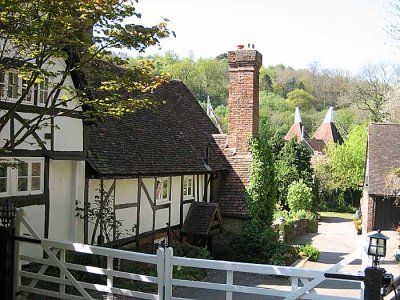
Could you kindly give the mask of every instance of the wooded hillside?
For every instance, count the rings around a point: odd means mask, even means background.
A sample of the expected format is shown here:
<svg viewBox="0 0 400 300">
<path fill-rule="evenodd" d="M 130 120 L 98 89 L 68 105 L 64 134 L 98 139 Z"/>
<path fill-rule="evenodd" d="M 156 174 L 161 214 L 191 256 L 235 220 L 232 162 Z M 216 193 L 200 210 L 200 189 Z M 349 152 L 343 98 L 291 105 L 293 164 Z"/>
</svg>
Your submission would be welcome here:
<svg viewBox="0 0 400 300">
<path fill-rule="evenodd" d="M 302 118 L 307 131 L 312 134 L 322 121 L 328 108 L 333 105 L 335 112 L 335 123 L 341 133 L 345 137 L 355 125 L 368 121 L 381 122 L 398 122 L 400 115 L 400 105 L 395 102 L 397 95 L 397 85 L 399 81 L 399 66 L 390 65 L 385 63 L 365 66 L 356 76 L 342 69 L 324 69 L 315 61 L 306 69 L 297 70 L 287 66 L 281 65 L 262 67 L 260 71 L 260 102 L 261 134 L 270 136 L 277 133 L 283 137 L 293 122 L 294 110 L 297 105 L 300 109 Z M 222 128 L 226 131 L 227 123 L 228 78 L 226 54 L 222 54 L 213 59 L 206 59 L 180 58 L 171 51 L 162 56 L 146 57 L 155 60 L 157 74 L 168 73 L 175 79 L 182 80 L 189 88 L 203 107 L 209 95 Z M 131 59 L 131 64 L 136 64 L 139 59 Z"/>
</svg>

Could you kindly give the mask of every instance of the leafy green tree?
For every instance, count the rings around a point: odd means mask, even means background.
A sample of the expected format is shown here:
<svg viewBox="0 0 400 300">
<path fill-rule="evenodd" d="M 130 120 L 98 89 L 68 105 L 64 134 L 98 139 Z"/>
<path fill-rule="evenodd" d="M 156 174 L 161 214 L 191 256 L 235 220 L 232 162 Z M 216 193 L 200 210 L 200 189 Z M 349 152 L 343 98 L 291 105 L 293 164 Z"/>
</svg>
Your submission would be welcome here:
<svg viewBox="0 0 400 300">
<path fill-rule="evenodd" d="M 288 188 L 287 199 L 288 206 L 291 211 L 297 211 L 302 210 L 311 211 L 313 207 L 313 197 L 312 188 L 308 186 L 304 183 L 303 179 L 298 180 L 300 181 L 295 181 L 290 184 Z"/>
<path fill-rule="evenodd" d="M 145 59 L 153 59 L 157 66 L 157 74 L 169 73 L 174 78 L 184 82 L 198 101 L 205 102 L 210 95 L 211 104 L 215 107 L 222 104 L 226 105 L 228 96 L 228 67 L 227 60 L 222 57 L 222 56 L 215 59 L 201 59 L 195 60 L 192 58 L 187 58 L 181 59 L 175 54 L 170 52 L 162 56 L 146 57 L 138 59 L 131 59 L 129 64 L 135 65 L 137 61 Z"/>
<path fill-rule="evenodd" d="M 310 153 L 302 144 L 298 143 L 296 139 L 292 139 L 286 143 L 278 155 L 276 162 L 276 182 L 278 193 L 279 204 L 285 208 L 287 207 L 287 194 L 289 185 L 293 182 L 302 179 L 308 186 L 312 186 L 313 181 L 312 176 L 312 172 L 310 160 Z"/>
<path fill-rule="evenodd" d="M 365 171 L 366 150 L 367 136 L 367 126 L 363 124 L 354 127 L 349 134 L 342 145 L 332 143 L 327 146 L 327 154 L 329 163 L 331 166 L 331 176 L 335 183 L 336 187 L 342 190 L 351 189 L 355 190 L 361 188 L 363 183 Z"/>
<path fill-rule="evenodd" d="M 84 107 L 93 109 L 85 109 L 86 118 L 96 118 L 104 116 L 118 116 L 124 113 L 148 106 L 149 102 L 142 99 L 126 99 L 119 91 L 137 92 L 139 94 L 146 91 L 150 91 L 168 79 L 163 76 L 154 76 L 154 66 L 149 62 L 145 62 L 126 72 L 119 78 L 109 76 L 106 81 L 101 81 L 93 72 L 93 62 L 102 60 L 123 65 L 127 62 L 123 58 L 111 56 L 111 49 L 116 50 L 126 48 L 142 52 L 149 46 L 158 45 L 161 38 L 167 37 L 170 33 L 165 21 L 151 27 L 147 27 L 133 23 L 140 15 L 130 1 L 116 0 L 112 1 L 104 0 L 91 1 L 83 0 L 45 0 L 29 1 L 9 0 L 0 2 L 0 77 L 8 70 L 17 68 L 19 80 L 23 81 L 23 88 L 21 92 L 5 96 L 13 98 L 12 107 L 2 111 L 0 119 L 0 131 L 4 130 L 10 119 L 37 85 L 48 86 L 48 93 L 43 95 L 43 110 L 35 117 L 25 120 L 24 127 L 29 129 L 16 132 L 13 147 L 24 142 L 27 137 L 37 129 L 46 125 L 52 117 L 67 114 L 65 110 L 58 109 L 67 107 L 71 110 L 80 110 Z M 86 84 L 82 84 L 79 90 L 72 89 L 65 84 L 68 77 L 74 71 L 81 77 L 85 74 Z M 96 90 L 105 90 L 107 95 L 93 92 L 92 78 L 96 76 Z M 2 149 L 7 149 L 11 147 L 10 141 L 6 141 Z M 76 100 L 78 105 L 69 104 Z M 67 63 L 55 65 L 58 62 Z"/>
<path fill-rule="evenodd" d="M 296 89 L 297 85 L 296 79 L 297 78 L 293 77 L 289 79 L 284 83 L 282 93 L 282 97 L 286 98 L 289 92 L 290 92 Z"/>
<path fill-rule="evenodd" d="M 347 204 L 354 206 L 358 206 L 358 202 L 361 191 L 364 178 L 366 154 L 367 132 L 367 127 L 365 123 L 354 127 L 345 139 L 343 145 L 333 144 L 329 144 L 326 149 L 327 158 L 319 161 L 315 161 L 314 167 L 316 175 L 316 179 L 320 188 L 321 202 L 329 203 L 333 206 L 340 208 Z"/>
<path fill-rule="evenodd" d="M 287 94 L 287 99 L 291 104 L 293 108 L 298 107 L 302 110 L 309 110 L 315 107 L 315 98 L 309 93 L 303 89 L 296 88 Z"/>
</svg>

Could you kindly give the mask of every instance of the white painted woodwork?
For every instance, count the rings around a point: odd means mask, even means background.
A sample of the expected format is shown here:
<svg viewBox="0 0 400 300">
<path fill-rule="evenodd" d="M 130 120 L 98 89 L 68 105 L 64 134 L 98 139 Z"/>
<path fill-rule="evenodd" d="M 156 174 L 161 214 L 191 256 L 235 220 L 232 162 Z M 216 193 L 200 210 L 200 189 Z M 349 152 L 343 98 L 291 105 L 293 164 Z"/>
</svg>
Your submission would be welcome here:
<svg viewBox="0 0 400 300">
<path fill-rule="evenodd" d="M 22 209 L 17 212 L 16 225 L 19 234 L 20 223 L 23 223 L 25 227 L 34 238 L 41 240 L 41 246 L 48 255 L 46 259 L 30 255 L 21 255 L 18 251 L 18 244 L 23 242 L 18 242 L 16 249 L 16 271 L 16 291 L 23 291 L 67 299 L 79 299 L 74 296 L 63 294 L 65 285 L 74 285 L 86 299 L 91 299 L 84 289 L 88 289 L 106 292 L 111 295 L 122 295 L 136 297 L 144 299 L 181 299 L 172 297 L 173 286 L 197 288 L 224 291 L 227 299 L 231 299 L 233 293 L 243 293 L 248 294 L 281 297 L 285 299 L 322 299 L 326 300 L 349 299 L 361 299 L 341 296 L 330 296 L 317 293 L 314 288 L 320 283 L 325 281 L 325 272 L 350 275 L 349 273 L 338 272 L 342 268 L 362 256 L 365 249 L 361 249 L 345 257 L 342 261 L 326 270 L 312 270 L 292 267 L 265 265 L 188 258 L 173 256 L 173 248 L 158 249 L 156 255 L 86 245 L 78 243 L 64 242 L 41 238 L 21 214 Z M 173 266 L 182 266 L 197 268 L 226 271 L 226 283 L 216 283 L 200 281 L 173 279 Z M 234 284 L 234 274 L 239 272 L 289 277 L 288 284 L 277 287 L 272 285 L 271 288 L 244 286 Z M 59 260 L 56 255 L 57 251 L 65 252 L 65 250 L 107 257 L 107 268 L 78 265 L 64 262 L 62 254 Z M 122 259 L 131 261 L 132 263 L 141 262 L 157 265 L 157 277 L 130 273 L 114 270 L 113 259 Z M 158 285 L 157 294 L 150 294 L 113 287 L 115 277 L 137 280 Z M 86 283 L 77 281 L 71 274 L 69 270 L 75 270 L 88 273 L 105 275 L 107 279 L 107 285 Z M 40 271 L 36 273 L 21 270 L 19 260 L 24 260 L 42 265 Z M 45 291 L 36 287 L 38 280 L 52 282 L 59 285 L 60 292 Z M 44 275 L 48 265 L 58 267 L 63 271 L 60 278 Z M 34 279 L 28 286 L 22 284 L 17 278 L 24 277 Z M 303 286 L 299 287 L 298 280 L 302 281 Z"/>
<path fill-rule="evenodd" d="M 149 200 L 143 188 L 141 191 L 140 210 L 140 219 L 139 234 L 153 231 L 153 211 L 150 202 L 154 204 L 154 195 L 155 177 L 151 178 L 142 178 L 142 181 L 146 188 L 151 199 Z M 138 178 L 130 179 L 117 179 L 115 187 L 115 205 L 126 204 L 131 204 L 138 203 Z M 171 219 L 170 226 L 180 225 L 181 193 L 181 176 L 173 176 L 170 183 L 171 193 Z M 115 211 L 117 220 L 121 220 L 123 225 L 119 228 L 123 235 L 119 238 L 125 238 L 133 235 L 131 228 L 137 224 L 137 206 L 128 208 L 118 209 Z M 155 230 L 167 228 L 166 223 L 169 223 L 169 208 L 156 210 L 155 226 Z M 89 184 L 88 201 L 93 205 L 95 197 L 100 195 L 100 179 L 90 179 Z M 190 197 L 196 201 L 199 194 L 199 200 L 202 201 L 204 194 L 204 175 L 199 175 L 199 190 L 197 193 L 197 175 L 193 175 L 193 179 L 194 197 Z M 103 181 L 104 185 L 104 190 L 108 191 L 114 181 L 113 179 L 108 179 Z M 191 204 L 187 203 L 183 205 L 183 216 L 185 221 L 185 219 Z M 89 224 L 89 239 L 90 241 L 94 228 L 93 224 Z M 83 232 L 83 223 L 81 220 L 77 221 L 81 229 L 77 228 L 77 232 Z M 169 202 L 157 200 L 155 204 L 159 205 L 164 204 Z M 79 241 L 83 241 L 82 236 L 79 236 Z M 210 188 L 208 188 L 208 198 L 210 194 Z M 99 230 L 96 234 L 98 237 Z"/>
</svg>

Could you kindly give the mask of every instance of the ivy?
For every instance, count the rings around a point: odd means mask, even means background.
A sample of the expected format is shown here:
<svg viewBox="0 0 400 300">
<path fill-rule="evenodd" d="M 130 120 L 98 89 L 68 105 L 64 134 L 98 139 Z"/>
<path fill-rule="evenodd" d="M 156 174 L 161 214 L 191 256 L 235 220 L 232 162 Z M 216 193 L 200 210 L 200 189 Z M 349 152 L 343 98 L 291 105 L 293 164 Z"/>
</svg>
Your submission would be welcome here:
<svg viewBox="0 0 400 300">
<path fill-rule="evenodd" d="M 274 183 L 275 179 L 275 172 L 274 161 L 271 146 L 266 139 L 254 137 L 249 140 L 250 149 L 252 154 L 252 160 L 250 176 L 250 185 L 248 191 L 247 190 L 250 217 L 253 219 L 257 219 L 267 226 L 272 223 L 273 213 L 275 206 L 276 191 Z"/>
</svg>

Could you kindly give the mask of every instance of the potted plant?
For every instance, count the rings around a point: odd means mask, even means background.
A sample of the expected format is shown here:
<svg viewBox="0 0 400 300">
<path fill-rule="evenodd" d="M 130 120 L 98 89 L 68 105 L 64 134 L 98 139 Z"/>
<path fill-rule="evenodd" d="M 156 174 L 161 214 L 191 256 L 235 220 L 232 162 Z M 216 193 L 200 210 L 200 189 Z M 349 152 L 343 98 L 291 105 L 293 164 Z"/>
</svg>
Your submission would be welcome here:
<svg viewBox="0 0 400 300">
<path fill-rule="evenodd" d="M 353 222 L 358 235 L 361 235 L 362 233 L 362 216 L 360 208 L 359 210 L 357 210 L 353 218 Z"/>
</svg>

